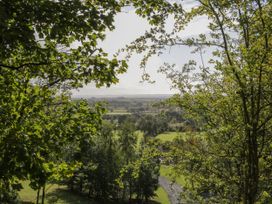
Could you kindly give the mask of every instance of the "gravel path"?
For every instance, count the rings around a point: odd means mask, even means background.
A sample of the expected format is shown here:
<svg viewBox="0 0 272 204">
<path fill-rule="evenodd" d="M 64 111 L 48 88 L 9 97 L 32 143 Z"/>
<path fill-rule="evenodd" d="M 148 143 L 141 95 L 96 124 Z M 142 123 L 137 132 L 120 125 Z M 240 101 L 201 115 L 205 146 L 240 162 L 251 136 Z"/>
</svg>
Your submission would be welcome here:
<svg viewBox="0 0 272 204">
<path fill-rule="evenodd" d="M 176 183 L 173 183 L 166 178 L 167 177 L 160 176 L 159 179 L 159 185 L 167 192 L 169 199 L 171 203 L 172 204 L 181 204 L 182 202 L 180 200 L 180 194 L 182 191 L 182 190 L 181 186 Z"/>
</svg>

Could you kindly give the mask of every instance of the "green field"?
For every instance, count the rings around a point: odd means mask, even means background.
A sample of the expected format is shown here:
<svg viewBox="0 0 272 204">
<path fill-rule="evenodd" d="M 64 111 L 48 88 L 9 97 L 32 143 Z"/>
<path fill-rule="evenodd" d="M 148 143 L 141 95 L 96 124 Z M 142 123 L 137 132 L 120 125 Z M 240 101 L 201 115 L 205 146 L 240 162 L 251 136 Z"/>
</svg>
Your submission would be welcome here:
<svg viewBox="0 0 272 204">
<path fill-rule="evenodd" d="M 48 184 L 46 188 L 46 192 L 45 203 L 48 204 L 73 204 L 71 203 L 80 204 L 98 204 L 98 202 L 93 201 L 86 197 L 69 191 L 64 186 L 60 186 L 55 184 Z M 28 186 L 29 182 L 25 181 L 24 180 L 23 185 L 24 189 L 19 192 L 20 199 L 26 204 L 35 203 L 36 199 L 36 194 L 37 192 L 32 189 Z M 176 182 L 182 186 L 184 186 L 185 182 L 185 178 L 182 176 L 178 176 L 174 174 L 174 170 L 169 166 L 162 165 L 160 170 L 160 174 L 171 180 Z M 155 203 L 166 204 L 170 204 L 167 194 L 162 187 L 159 187 L 156 192 L 156 196 L 152 199 Z M 185 135 L 184 133 L 172 132 L 169 132 L 158 135 L 157 138 L 163 141 L 172 141 L 176 138 L 180 136 Z M 143 133 L 140 131 L 136 131 L 137 141 L 137 145 L 138 149 L 143 138 Z"/>
<path fill-rule="evenodd" d="M 170 202 L 167 194 L 163 188 L 161 187 L 159 187 L 156 192 L 156 197 L 153 198 L 153 200 L 161 204 L 170 204 Z"/>
<path fill-rule="evenodd" d="M 163 133 L 156 136 L 156 138 L 162 141 L 163 142 L 169 141 L 170 142 L 174 140 L 176 138 L 181 137 L 185 135 L 185 133 L 173 132 L 165 132 L 167 133 Z"/>
<path fill-rule="evenodd" d="M 97 204 L 97 202 L 92 201 L 88 198 L 83 196 L 78 195 L 67 190 L 64 186 L 60 186 L 55 184 L 49 184 L 46 186 L 46 190 L 45 203 L 48 204 Z M 19 193 L 20 200 L 24 203 L 29 204 L 36 203 L 36 194 L 37 192 L 30 188 L 27 181 L 23 181 L 23 188 Z"/>
<path fill-rule="evenodd" d="M 115 109 L 112 111 L 107 113 L 107 115 L 130 115 L 131 113 L 124 109 Z"/>
<path fill-rule="evenodd" d="M 46 192 L 45 201 L 46 204 L 99 204 L 99 202 L 92 201 L 91 199 L 81 195 L 79 195 L 70 191 L 64 186 L 62 186 L 54 184 L 48 184 L 46 188 Z M 29 187 L 29 183 L 28 181 L 24 181 L 23 183 L 22 181 L 23 187 L 23 188 L 19 193 L 19 197 L 23 204 L 32 204 L 36 203 L 36 197 L 37 191 L 35 191 Z M 165 192 L 163 188 L 159 187 L 156 191 L 156 195 L 152 200 L 159 204 L 170 204 L 167 193 Z M 40 197 L 40 201 L 41 203 L 41 199 Z"/>
<path fill-rule="evenodd" d="M 204 132 L 164 132 L 166 133 L 162 133 L 156 136 L 156 138 L 162 141 L 163 142 L 170 142 L 177 138 L 182 138 L 186 139 L 184 138 L 196 137 L 200 137 L 204 136 Z"/>
<path fill-rule="evenodd" d="M 173 181 L 177 183 L 181 186 L 185 186 L 186 185 L 186 181 L 184 176 L 183 175 L 179 175 L 175 174 L 175 172 L 173 168 L 171 166 L 161 165 L 160 170 L 160 175 L 165 177 L 169 179 L 171 181 Z"/>
</svg>

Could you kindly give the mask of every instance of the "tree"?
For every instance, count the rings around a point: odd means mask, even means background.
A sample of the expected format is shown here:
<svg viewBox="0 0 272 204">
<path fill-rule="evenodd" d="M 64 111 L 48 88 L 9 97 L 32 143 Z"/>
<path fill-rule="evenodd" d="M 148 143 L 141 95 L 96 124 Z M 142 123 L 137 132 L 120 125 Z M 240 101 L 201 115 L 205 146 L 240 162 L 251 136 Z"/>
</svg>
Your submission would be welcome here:
<svg viewBox="0 0 272 204">
<path fill-rule="evenodd" d="M 128 120 L 121 124 L 119 128 L 119 142 L 118 140 L 121 156 L 122 156 L 122 160 L 123 166 L 127 165 L 131 162 L 135 160 L 136 152 L 137 135 L 135 133 L 135 125 L 131 122 Z M 132 198 L 132 188 L 133 182 L 132 184 L 132 179 L 127 179 L 127 180 L 123 182 L 123 193 L 122 198 L 125 199 L 127 191 L 128 191 L 130 201 Z"/>
<path fill-rule="evenodd" d="M 193 144 L 191 155 L 191 161 L 197 163 L 191 172 L 196 176 L 197 185 L 191 188 L 191 192 L 198 192 L 197 197 L 204 202 L 224 202 L 228 203 L 241 202 L 250 204 L 262 200 L 264 195 L 271 197 L 271 184 L 266 181 L 271 179 L 272 174 L 270 169 L 271 151 L 271 89 L 271 34 L 271 2 L 258 0 L 234 1 L 196 0 L 193 9 L 183 9 L 182 3 L 169 3 L 165 1 L 152 2 L 147 0 L 141 1 L 143 5 L 133 0 L 130 2 L 137 8 L 136 12 L 140 15 L 148 18 L 150 23 L 154 25 L 151 30 L 127 47 L 127 51 L 146 52 L 142 65 L 144 67 L 149 57 L 162 51 L 165 47 L 181 45 L 195 48 L 194 52 L 200 55 L 201 63 L 198 67 L 195 61 L 191 61 L 183 67 L 181 71 L 177 71 L 172 65 L 166 64 L 161 69 L 172 81 L 174 86 L 181 91 L 179 103 L 195 121 L 198 121 L 198 126 L 208 135 L 197 145 Z M 208 17 L 209 23 L 209 32 L 186 39 L 181 38 L 179 34 L 191 21 L 200 16 Z M 175 23 L 172 33 L 167 33 L 165 29 L 165 21 L 170 14 L 174 15 Z M 211 67 L 206 67 L 203 53 L 206 48 L 213 50 L 213 56 L 209 61 Z M 199 193 L 204 187 L 208 191 L 208 195 Z"/>
<path fill-rule="evenodd" d="M 138 174 L 137 177 L 135 185 L 135 191 L 138 200 L 148 202 L 149 198 L 155 196 L 155 192 L 158 187 L 159 170 L 160 164 L 159 166 L 160 163 L 158 155 L 155 155 L 156 151 L 154 152 L 150 152 L 155 150 L 151 148 L 150 149 L 146 148 L 143 154 L 139 161 L 136 161 L 136 169 Z"/>
<path fill-rule="evenodd" d="M 151 197 L 155 196 L 155 192 L 158 187 L 158 183 L 160 163 L 159 157 L 160 155 L 156 146 L 156 142 L 150 142 L 142 147 L 137 153 L 137 157 L 122 167 L 118 180 L 118 182 L 121 188 L 125 187 L 126 183 L 131 184 L 128 186 L 129 190 L 129 200 L 131 200 L 133 194 L 135 194 L 137 199 L 139 203 L 147 202 Z"/>
<path fill-rule="evenodd" d="M 68 90 L 80 87 L 89 82 L 94 82 L 97 86 L 108 85 L 119 82 L 116 75 L 126 70 L 126 63 L 115 58 L 110 59 L 104 51 L 96 44 L 105 37 L 105 31 L 114 29 L 113 23 L 115 14 L 120 10 L 119 2 L 114 0 L 98 1 L 64 0 L 60 1 L 49 0 L 37 1 L 39 0 L 24 1 L 16 0 L 12 1 L 2 0 L 0 4 L 0 17 L 1 21 L 0 30 L 0 93 L 0 129 L 1 133 L 0 140 L 0 163 L 1 167 L 0 174 L 0 203 L 10 202 L 3 199 L 4 191 L 17 188 L 18 180 L 27 179 L 31 173 L 44 169 L 40 166 L 44 161 L 43 148 L 48 147 L 45 152 L 49 152 L 53 142 L 44 139 L 53 137 L 54 149 L 64 136 L 61 131 L 56 128 L 54 133 L 50 132 L 52 124 L 49 120 L 48 111 L 54 111 L 55 99 Z"/>
<path fill-rule="evenodd" d="M 133 123 L 126 121 L 119 127 L 119 141 L 120 149 L 122 153 L 124 156 L 125 163 L 128 163 L 129 161 L 129 160 L 133 159 L 137 137 L 135 133 L 135 127 Z"/>
<path fill-rule="evenodd" d="M 101 116 L 103 109 L 99 104 L 94 107 L 90 107 L 86 101 L 81 100 L 73 102 L 62 100 L 61 104 L 56 102 L 56 105 L 46 109 L 46 115 L 44 119 L 40 118 L 40 124 L 43 130 L 41 133 L 42 138 L 39 141 L 39 151 L 29 147 L 28 151 L 31 151 L 35 153 L 32 157 L 32 171 L 28 173 L 28 177 L 31 181 L 30 185 L 33 189 L 38 190 L 38 195 L 41 189 L 43 190 L 42 197 L 42 203 L 44 203 L 45 191 L 44 192 L 45 187 L 48 182 L 59 182 L 71 177 L 74 170 L 86 164 L 84 158 L 80 160 L 73 160 L 70 158 L 66 158 L 70 155 L 65 151 L 67 151 L 66 147 L 73 144 L 75 150 L 80 146 L 79 141 L 90 142 L 93 138 L 101 124 Z M 46 126 L 50 124 L 50 128 Z M 39 199 L 37 195 L 37 202 Z"/>
<path fill-rule="evenodd" d="M 77 161 L 82 163 L 82 167 L 74 171 L 74 176 L 69 179 L 69 183 L 71 190 L 78 191 L 82 193 L 88 192 L 89 196 L 96 199 L 104 201 L 118 199 L 119 197 L 119 188 L 116 181 L 122 164 L 122 158 L 119 152 L 119 148 L 118 141 L 115 134 L 114 129 L 115 127 L 110 123 L 105 120 L 97 130 L 96 134 L 91 137 L 88 141 L 84 136 L 80 142 L 78 147 L 74 147 L 76 151 L 70 156 Z"/>
<path fill-rule="evenodd" d="M 67 183 L 71 190 L 83 193 L 88 193 L 89 197 L 94 198 L 103 202 L 109 202 L 118 200 L 125 201 L 133 199 L 133 195 L 137 195 L 139 202 L 147 201 L 150 197 L 154 196 L 154 193 L 158 185 L 159 167 L 160 162 L 158 148 L 152 142 L 136 148 L 136 139 L 135 130 L 133 124 L 127 121 L 119 126 L 108 121 L 104 121 L 97 128 L 92 136 L 83 137 L 78 136 L 78 142 L 73 143 L 72 151 L 69 151 L 67 156 L 68 160 L 80 163 L 82 164 L 78 168 L 74 169 L 73 176 L 67 179 Z"/>
<path fill-rule="evenodd" d="M 1 16 L 1 52 L 0 56 L 1 62 L 0 67 L 3 75 L 14 72 L 19 73 L 26 72 L 31 79 L 38 79 L 43 86 L 63 85 L 71 87 L 79 87 L 94 80 L 98 86 L 113 83 L 118 81 L 115 74 L 124 71 L 126 66 L 124 60 L 121 65 L 117 59 L 108 60 L 103 50 L 97 46 L 97 42 L 104 39 L 104 34 L 106 29 L 113 30 L 113 17 L 120 9 L 118 2 L 112 0 L 100 2 L 94 2 L 75 0 L 54 1 L 50 0 L 40 1 L 4 1 L 0 2 Z"/>
<path fill-rule="evenodd" d="M 168 130 L 168 122 L 166 117 L 165 114 L 161 113 L 162 114 L 151 115 L 149 114 L 143 115 L 138 119 L 137 123 L 138 129 L 144 132 L 145 139 L 145 141 L 148 136 L 150 137 L 154 137 L 161 133 L 162 133 Z"/>
</svg>

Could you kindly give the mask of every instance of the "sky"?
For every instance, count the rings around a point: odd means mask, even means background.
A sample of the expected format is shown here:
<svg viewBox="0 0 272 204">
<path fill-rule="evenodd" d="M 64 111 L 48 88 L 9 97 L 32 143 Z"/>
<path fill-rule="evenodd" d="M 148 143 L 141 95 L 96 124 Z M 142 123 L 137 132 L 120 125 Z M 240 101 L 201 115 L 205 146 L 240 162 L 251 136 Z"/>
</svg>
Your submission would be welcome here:
<svg viewBox="0 0 272 204">
<path fill-rule="evenodd" d="M 74 97 L 87 97 L 98 96 L 121 95 L 150 94 L 173 94 L 178 92 L 175 90 L 171 89 L 171 84 L 163 74 L 157 72 L 158 68 L 165 62 L 170 62 L 181 66 L 190 59 L 200 60 L 200 58 L 196 56 L 192 56 L 191 51 L 189 48 L 182 46 L 177 46 L 165 51 L 162 55 L 152 57 L 147 64 L 147 72 L 156 83 L 141 82 L 142 71 L 139 66 L 141 60 L 144 55 L 134 55 L 128 63 L 129 67 L 127 72 L 118 76 L 119 80 L 119 83 L 108 88 L 103 87 L 98 89 L 94 84 L 89 84 L 79 89 L 71 91 Z M 138 37 L 142 35 L 150 28 L 146 20 L 137 16 L 131 8 L 130 10 L 120 13 L 115 18 L 115 30 L 106 32 L 106 38 L 100 45 L 105 51 L 112 55 L 118 51 L 118 49 L 123 48 Z M 204 17 L 196 19 L 188 26 L 181 35 L 184 37 L 188 37 L 202 33 L 207 31 L 208 20 Z M 173 20 L 169 19 L 169 25 L 173 24 Z M 188 5 L 192 7 L 192 4 Z"/>
</svg>

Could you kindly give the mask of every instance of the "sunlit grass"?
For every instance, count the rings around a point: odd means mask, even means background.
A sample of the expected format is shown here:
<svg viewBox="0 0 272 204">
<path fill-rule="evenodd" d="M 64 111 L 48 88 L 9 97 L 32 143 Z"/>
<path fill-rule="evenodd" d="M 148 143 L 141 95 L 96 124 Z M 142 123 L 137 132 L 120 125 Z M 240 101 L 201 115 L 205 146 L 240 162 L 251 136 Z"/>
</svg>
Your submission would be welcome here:
<svg viewBox="0 0 272 204">
<path fill-rule="evenodd" d="M 96 202 L 92 201 L 88 198 L 87 197 L 76 194 L 67 190 L 65 186 L 61 186 L 54 184 L 49 184 L 46 186 L 46 190 L 45 203 L 48 204 L 97 204 Z M 28 181 L 24 181 L 23 183 L 22 181 L 23 187 L 23 188 L 19 193 L 20 200 L 24 203 L 28 203 L 28 204 L 32 203 L 36 203 L 36 199 L 37 191 L 35 191 L 29 187 L 29 183 Z M 41 197 L 40 195 L 40 199 L 41 201 Z"/>
<path fill-rule="evenodd" d="M 163 188 L 161 187 L 159 187 L 155 193 L 156 193 L 156 197 L 153 198 L 153 200 L 161 204 L 170 204 L 170 202 L 167 194 Z"/>
<path fill-rule="evenodd" d="M 55 184 L 47 184 L 46 189 L 45 204 L 98 204 L 101 202 L 97 202 L 90 199 L 83 195 L 77 194 L 70 191 L 64 186 L 62 186 Z M 36 203 L 36 199 L 37 191 L 34 190 L 29 187 L 29 182 L 27 181 L 23 181 L 22 184 L 23 184 L 23 188 L 19 193 L 20 200 L 22 204 L 34 204 Z M 155 191 L 156 195 L 151 201 L 155 202 L 151 202 L 151 203 L 162 204 L 170 204 L 167 193 L 165 192 L 163 188 L 159 187 L 156 192 Z M 117 203 L 109 200 L 108 204 L 119 204 Z M 41 195 L 40 197 L 40 204 L 41 202 Z M 122 202 L 125 203 L 127 202 Z"/>
<path fill-rule="evenodd" d="M 185 134 L 186 133 L 172 132 L 165 132 L 167 133 L 163 133 L 156 136 L 156 138 L 162 141 L 163 142 L 169 141 L 170 142 L 174 140 L 176 138 L 181 137 L 179 136 L 184 136 Z"/>
<path fill-rule="evenodd" d="M 22 182 L 23 188 L 19 193 L 19 196 L 22 201 L 27 202 L 33 202 L 33 204 L 36 200 L 36 196 L 37 192 L 30 188 L 29 183 L 28 181 L 24 181 Z"/>
<path fill-rule="evenodd" d="M 132 114 L 125 109 L 115 109 L 107 113 L 107 115 L 130 115 Z"/>
<path fill-rule="evenodd" d="M 177 183 L 181 186 L 186 186 L 186 181 L 185 176 L 181 175 L 177 175 L 174 170 L 173 167 L 164 165 L 161 165 L 160 170 L 160 175 L 165 177 L 169 180 Z"/>
<path fill-rule="evenodd" d="M 174 140 L 179 138 L 184 139 L 192 137 L 202 137 L 206 134 L 203 132 L 164 132 L 166 133 L 162 133 L 156 136 L 156 138 L 162 141 L 163 142 L 170 142 L 174 141 Z"/>
</svg>

